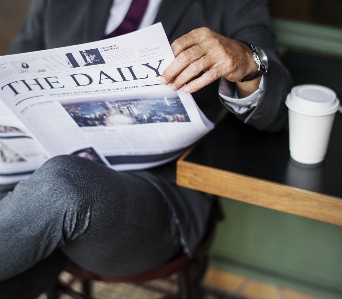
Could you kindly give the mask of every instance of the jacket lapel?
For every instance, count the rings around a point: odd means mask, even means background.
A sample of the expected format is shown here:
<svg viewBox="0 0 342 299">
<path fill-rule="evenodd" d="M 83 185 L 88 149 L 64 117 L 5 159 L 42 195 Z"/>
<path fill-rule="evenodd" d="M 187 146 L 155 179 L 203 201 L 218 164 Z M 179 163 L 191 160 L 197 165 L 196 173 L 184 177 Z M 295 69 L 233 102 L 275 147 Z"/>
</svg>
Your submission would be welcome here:
<svg viewBox="0 0 342 299">
<path fill-rule="evenodd" d="M 189 5 L 194 1 L 192 0 L 163 0 L 160 7 L 159 11 L 154 22 L 155 23 L 162 22 L 165 31 L 167 36 L 170 37 L 173 33 L 174 30 L 176 26 L 184 15 Z"/>
<path fill-rule="evenodd" d="M 87 38 L 90 41 L 95 41 L 101 39 L 104 35 L 105 30 L 110 10 L 113 0 L 100 0 L 102 1 L 94 0 L 83 0 L 84 4 L 82 5 L 88 5 L 88 16 L 86 32 Z"/>
<path fill-rule="evenodd" d="M 104 35 L 105 28 L 106 26 L 109 13 L 113 0 L 83 0 L 83 7 L 88 6 L 87 24 L 85 29 L 88 42 L 89 41 L 95 41 L 101 39 Z M 159 11 L 154 22 L 155 23 L 162 22 L 167 36 L 170 37 L 172 34 L 176 26 L 184 15 L 188 7 L 194 0 L 163 0 L 160 7 Z"/>
</svg>

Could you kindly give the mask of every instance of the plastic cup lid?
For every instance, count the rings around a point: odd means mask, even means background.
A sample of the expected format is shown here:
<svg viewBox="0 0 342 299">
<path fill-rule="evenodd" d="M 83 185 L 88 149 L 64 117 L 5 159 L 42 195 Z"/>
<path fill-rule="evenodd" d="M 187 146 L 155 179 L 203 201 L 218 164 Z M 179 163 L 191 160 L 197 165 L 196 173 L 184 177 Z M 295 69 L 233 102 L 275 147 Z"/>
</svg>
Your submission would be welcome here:
<svg viewBox="0 0 342 299">
<path fill-rule="evenodd" d="M 321 116 L 335 113 L 337 110 L 339 105 L 339 101 L 336 96 L 335 92 L 328 88 L 323 86 L 317 85 L 298 85 L 300 86 L 293 87 L 290 94 L 287 96 L 286 103 L 287 107 L 292 110 L 301 114 Z"/>
</svg>

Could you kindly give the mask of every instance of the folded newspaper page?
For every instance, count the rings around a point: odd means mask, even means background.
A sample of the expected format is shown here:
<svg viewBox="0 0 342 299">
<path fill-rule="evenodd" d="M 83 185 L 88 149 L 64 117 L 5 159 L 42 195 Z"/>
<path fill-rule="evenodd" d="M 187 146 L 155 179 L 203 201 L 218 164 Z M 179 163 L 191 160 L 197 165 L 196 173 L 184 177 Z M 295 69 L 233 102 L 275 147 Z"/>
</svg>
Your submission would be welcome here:
<svg viewBox="0 0 342 299">
<path fill-rule="evenodd" d="M 185 149 L 211 130 L 213 125 L 198 108 L 191 95 L 180 90 L 176 92 L 161 83 L 161 74 L 174 58 L 173 54 L 161 23 L 149 27 L 132 33 L 106 40 L 73 46 L 41 51 L 0 57 L 0 98 L 1 102 L 0 135 L 0 185 L 21 180 L 51 157 L 63 154 L 73 154 L 99 162 L 117 170 L 131 170 L 153 167 L 167 162 L 179 156 Z"/>
</svg>

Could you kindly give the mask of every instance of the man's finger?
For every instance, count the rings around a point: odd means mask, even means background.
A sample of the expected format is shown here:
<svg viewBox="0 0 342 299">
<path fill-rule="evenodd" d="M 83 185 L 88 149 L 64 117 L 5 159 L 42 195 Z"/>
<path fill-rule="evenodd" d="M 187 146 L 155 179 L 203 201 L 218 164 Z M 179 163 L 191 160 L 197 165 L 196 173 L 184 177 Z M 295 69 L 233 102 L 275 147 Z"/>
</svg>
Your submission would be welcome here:
<svg viewBox="0 0 342 299">
<path fill-rule="evenodd" d="M 207 28 L 198 28 L 200 29 L 195 29 L 175 40 L 171 45 L 171 47 L 176 58 L 182 51 L 194 45 L 199 43 L 203 38 L 203 37 L 207 35 L 211 30 Z"/>
<path fill-rule="evenodd" d="M 197 91 L 204 87 L 205 86 L 213 82 L 221 77 L 221 73 L 218 68 L 213 68 L 204 73 L 198 78 L 190 82 L 184 87 L 184 91 L 188 93 L 192 93 Z"/>
<path fill-rule="evenodd" d="M 205 56 L 205 51 L 203 51 L 199 45 L 194 45 L 179 54 L 164 71 L 162 75 L 165 81 L 164 84 L 167 84 L 171 82 L 185 69 L 195 61 L 202 57 L 204 54 Z"/>
<path fill-rule="evenodd" d="M 209 56 L 205 55 L 194 61 L 180 73 L 178 75 L 173 81 L 172 86 L 173 89 L 177 90 L 183 86 L 188 82 L 198 75 L 202 72 L 207 70 L 211 68 L 212 66 L 212 61 L 207 57 Z"/>
</svg>

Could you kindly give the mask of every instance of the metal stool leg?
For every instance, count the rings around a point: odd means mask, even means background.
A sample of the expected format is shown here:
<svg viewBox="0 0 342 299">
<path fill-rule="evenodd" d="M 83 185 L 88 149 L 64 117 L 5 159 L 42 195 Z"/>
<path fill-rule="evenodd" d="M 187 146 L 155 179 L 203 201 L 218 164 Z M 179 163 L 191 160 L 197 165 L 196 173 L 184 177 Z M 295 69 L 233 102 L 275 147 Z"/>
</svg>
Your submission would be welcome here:
<svg viewBox="0 0 342 299">
<path fill-rule="evenodd" d="M 49 289 L 46 293 L 47 299 L 58 299 L 59 297 L 58 291 L 58 287 L 57 284 L 55 285 Z"/>
<path fill-rule="evenodd" d="M 204 276 L 208 265 L 208 258 L 209 257 L 205 256 L 192 265 L 187 269 L 179 274 L 178 278 L 179 292 L 179 299 L 200 299 L 204 298 L 204 291 L 201 285 Z"/>
<path fill-rule="evenodd" d="M 92 291 L 91 293 L 91 281 L 84 279 L 83 278 L 81 282 L 82 284 L 82 289 L 84 296 L 88 298 L 92 298 L 91 295 Z"/>
<path fill-rule="evenodd" d="M 91 295 L 90 297 L 91 291 L 91 282 L 88 280 L 83 280 L 82 278 L 81 283 L 81 292 L 80 292 L 73 290 L 71 286 L 66 283 L 63 282 L 59 282 L 57 286 L 57 297 L 48 297 L 47 299 L 57 299 L 59 298 L 58 293 L 58 291 L 62 292 L 68 295 L 72 298 L 77 299 L 92 299 Z M 49 296 L 49 292 L 48 295 Z"/>
<path fill-rule="evenodd" d="M 193 299 L 192 294 L 192 285 L 190 269 L 186 269 L 185 271 L 179 273 L 178 276 L 179 295 L 179 299 Z"/>
</svg>

